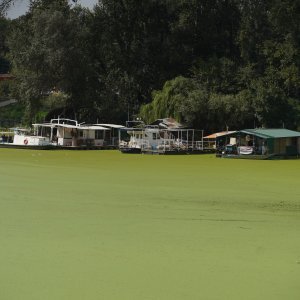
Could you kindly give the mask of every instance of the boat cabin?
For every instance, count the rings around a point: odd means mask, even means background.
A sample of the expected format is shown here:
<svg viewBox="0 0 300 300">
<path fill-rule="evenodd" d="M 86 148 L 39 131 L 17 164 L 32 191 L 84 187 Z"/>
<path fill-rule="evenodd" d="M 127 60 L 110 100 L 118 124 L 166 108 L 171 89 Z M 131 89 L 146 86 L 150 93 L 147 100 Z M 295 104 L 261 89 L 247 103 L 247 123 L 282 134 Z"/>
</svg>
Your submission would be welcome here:
<svg viewBox="0 0 300 300">
<path fill-rule="evenodd" d="M 79 124 L 76 120 L 66 119 L 52 119 L 49 123 L 33 124 L 35 135 L 40 136 L 46 137 L 51 144 L 64 147 L 70 147 L 93 146 L 100 147 L 104 146 L 105 136 L 106 138 L 106 133 L 110 129 L 97 125 L 86 125 L 83 123 Z"/>
<path fill-rule="evenodd" d="M 227 136 L 235 133 L 237 131 L 221 131 L 223 132 L 219 132 L 213 133 L 209 135 L 203 137 L 203 140 L 204 148 L 208 149 L 212 149 L 217 150 L 219 145 L 217 143 L 217 138 L 219 139 L 220 145 L 221 143 L 221 137 L 223 136 Z"/>
<path fill-rule="evenodd" d="M 256 158 L 260 158 L 264 159 L 276 157 L 296 157 L 300 155 L 300 132 L 284 129 L 271 129 L 259 128 L 257 129 L 246 129 L 234 132 L 217 138 L 217 143 L 220 150 L 218 156 L 227 157 Z"/>
<path fill-rule="evenodd" d="M 141 122 L 133 124 L 137 126 L 131 127 L 128 125 L 120 130 L 120 136 L 119 147 L 121 152 L 128 153 L 141 153 L 139 152 L 154 154 L 188 153 L 194 151 L 203 150 L 203 142 L 202 144 L 203 131 L 200 131 L 200 139 L 195 141 L 196 134 L 196 130 L 186 128 L 172 118 L 168 118 L 164 119 L 159 119 L 149 125 L 146 125 Z"/>
<path fill-rule="evenodd" d="M 105 140 L 106 144 L 110 147 L 118 147 L 119 141 L 119 130 L 125 127 L 126 126 L 116 124 L 112 124 L 103 123 L 99 124 L 94 124 L 92 125 L 99 126 L 109 129 L 106 133 Z"/>
</svg>

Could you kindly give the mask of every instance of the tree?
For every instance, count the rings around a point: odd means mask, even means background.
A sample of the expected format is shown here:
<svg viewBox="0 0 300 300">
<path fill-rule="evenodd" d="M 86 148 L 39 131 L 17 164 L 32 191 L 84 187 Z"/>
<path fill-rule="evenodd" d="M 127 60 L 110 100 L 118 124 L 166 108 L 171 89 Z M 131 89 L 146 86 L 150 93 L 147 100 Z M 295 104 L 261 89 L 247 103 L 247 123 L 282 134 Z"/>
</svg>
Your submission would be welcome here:
<svg viewBox="0 0 300 300">
<path fill-rule="evenodd" d="M 183 77 L 178 77 L 174 79 L 165 83 L 162 90 L 153 92 L 153 100 L 152 102 L 141 107 L 140 113 L 140 117 L 147 123 L 153 122 L 156 119 L 168 117 L 172 117 L 179 121 L 184 121 L 183 116 L 181 112 L 181 108 L 186 102 L 187 97 L 189 92 L 193 90 L 195 87 L 194 81 Z"/>
<path fill-rule="evenodd" d="M 3 73 L 7 73 L 9 70 L 9 62 L 6 58 L 8 51 L 9 51 L 6 44 L 6 39 L 9 29 L 9 21 L 4 18 L 0 16 L 0 74 Z"/>
<path fill-rule="evenodd" d="M 0 16 L 5 14 L 5 13 L 10 6 L 16 1 L 14 0 L 1 0 L 0 5 Z"/>
<path fill-rule="evenodd" d="M 168 1 L 171 8 L 172 14 L 171 25 L 173 38 L 175 38 L 173 51 L 178 55 L 178 58 L 182 57 L 188 69 L 194 61 L 200 58 L 206 59 L 212 56 L 220 57 L 225 56 L 232 57 L 236 55 L 238 50 L 235 42 L 236 36 L 239 26 L 240 13 L 237 6 L 236 1 L 228 0 L 176 0 Z"/>
<path fill-rule="evenodd" d="M 1 0 L 0 5 L 0 15 L 5 15 L 6 11 L 13 5 L 18 2 L 22 2 L 24 0 Z M 31 5 L 39 2 L 41 3 L 44 2 L 44 3 L 48 2 L 48 4 L 52 4 L 50 3 L 54 1 L 48 0 L 29 0 L 29 2 Z M 71 2 L 77 3 L 78 0 L 71 0 Z M 65 0 L 61 0 L 61 2 L 68 2 Z"/>
<path fill-rule="evenodd" d="M 29 13 L 13 23 L 9 45 L 13 71 L 17 76 L 19 98 L 25 99 L 32 117 L 46 97 L 52 91 L 60 91 L 67 100 L 68 109 L 78 116 L 91 120 L 101 119 L 106 122 L 120 122 L 135 116 L 139 112 L 148 121 L 161 117 L 172 116 L 193 126 L 214 130 L 265 125 L 270 126 L 295 125 L 299 122 L 300 72 L 300 34 L 299 1 L 287 0 L 250 0 L 100 0 L 93 13 L 71 4 L 66 0 L 32 0 Z"/>
<path fill-rule="evenodd" d="M 18 97 L 27 103 L 29 121 L 34 117 L 35 113 L 39 110 L 41 101 L 51 92 L 60 91 L 68 95 L 68 105 L 76 115 L 82 107 L 88 107 L 92 101 L 89 97 L 87 88 L 92 65 L 89 59 L 87 43 L 89 34 L 89 31 L 85 23 L 87 18 L 89 18 L 89 12 L 79 7 L 71 10 L 69 5 L 64 1 L 60 1 L 52 2 L 48 5 L 45 0 L 32 6 L 28 15 L 16 21 L 9 39 L 9 44 L 13 66 L 13 70 L 17 77 L 18 88 L 17 93 Z"/>
<path fill-rule="evenodd" d="M 137 113 L 140 105 L 148 101 L 152 90 L 160 87 L 168 77 L 169 69 L 169 56 L 168 37 L 169 33 L 168 14 L 165 1 L 155 0 L 144 0 L 140 1 L 130 0 L 103 0 L 96 6 L 95 11 L 92 30 L 93 34 L 93 49 L 92 54 L 95 62 L 95 67 L 101 86 L 101 91 L 99 88 L 99 97 L 106 97 L 107 101 L 115 103 L 117 97 L 118 104 L 125 111 L 130 111 L 130 115 Z"/>
<path fill-rule="evenodd" d="M 236 129 L 247 124 L 253 125 L 255 111 L 253 104 L 253 96 L 245 91 L 242 91 L 237 94 L 224 94 L 209 90 L 207 86 L 199 84 L 195 79 L 178 77 L 173 80 L 167 81 L 162 90 L 154 92 L 152 102 L 141 107 L 140 113 L 140 117 L 147 123 L 153 122 L 156 118 L 172 117 L 185 124 L 191 127 L 200 128 L 210 131 L 226 130 L 228 128 Z"/>
</svg>

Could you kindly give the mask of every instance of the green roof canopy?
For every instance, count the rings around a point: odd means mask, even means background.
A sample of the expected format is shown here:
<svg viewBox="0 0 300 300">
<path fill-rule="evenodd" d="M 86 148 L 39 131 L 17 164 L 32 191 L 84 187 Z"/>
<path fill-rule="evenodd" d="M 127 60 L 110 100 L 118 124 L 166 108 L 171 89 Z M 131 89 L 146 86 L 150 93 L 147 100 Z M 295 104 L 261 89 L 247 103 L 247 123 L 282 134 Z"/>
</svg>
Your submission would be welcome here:
<svg viewBox="0 0 300 300">
<path fill-rule="evenodd" d="M 270 129 L 261 128 L 257 129 L 249 129 L 241 130 L 240 132 L 260 137 L 261 138 L 267 139 L 268 138 L 283 138 L 296 137 L 300 137 L 300 132 L 286 129 Z"/>
</svg>

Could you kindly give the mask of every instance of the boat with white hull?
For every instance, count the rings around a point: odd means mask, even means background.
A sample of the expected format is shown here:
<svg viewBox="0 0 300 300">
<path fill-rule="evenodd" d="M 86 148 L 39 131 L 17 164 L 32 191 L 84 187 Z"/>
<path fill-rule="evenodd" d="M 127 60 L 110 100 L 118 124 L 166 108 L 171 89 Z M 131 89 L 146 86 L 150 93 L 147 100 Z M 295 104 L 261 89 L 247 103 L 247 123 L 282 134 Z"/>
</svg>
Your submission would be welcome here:
<svg viewBox="0 0 300 300">
<path fill-rule="evenodd" d="M 201 140 L 195 142 L 195 130 L 193 129 L 184 128 L 182 125 L 171 118 L 167 118 L 165 119 L 160 119 L 149 125 L 141 123 L 134 127 L 127 126 L 120 130 L 119 143 L 119 150 L 123 153 L 137 153 L 160 154 L 182 154 L 203 153 L 203 131 L 201 131 Z"/>
<path fill-rule="evenodd" d="M 57 118 L 59 119 L 53 119 L 48 123 L 37 123 L 33 124 L 33 130 L 22 128 L 12 128 L 13 138 L 8 143 L 5 138 L 2 138 L 2 143 L 0 143 L 0 147 L 21 148 L 44 149 L 101 149 L 105 148 L 106 135 L 110 136 L 106 133 L 111 129 L 98 125 L 87 125 L 83 123 L 79 124 L 76 120 Z"/>
</svg>

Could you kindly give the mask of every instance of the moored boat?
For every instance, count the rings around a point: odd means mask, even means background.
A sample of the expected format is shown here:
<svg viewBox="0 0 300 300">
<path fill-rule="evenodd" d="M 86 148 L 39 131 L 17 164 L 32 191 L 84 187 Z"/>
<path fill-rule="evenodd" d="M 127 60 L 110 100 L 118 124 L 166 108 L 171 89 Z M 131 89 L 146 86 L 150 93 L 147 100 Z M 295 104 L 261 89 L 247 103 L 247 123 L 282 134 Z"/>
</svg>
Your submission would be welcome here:
<svg viewBox="0 0 300 300">
<path fill-rule="evenodd" d="M 19 128 L 13 128 L 12 131 L 13 136 L 10 140 L 2 139 L 2 143 L 0 143 L 0 147 L 24 148 L 41 149 L 103 149 L 107 146 L 106 142 L 109 135 L 110 129 L 106 127 L 98 125 L 88 125 L 83 123 L 79 123 L 75 120 L 60 118 L 54 119 L 47 123 L 38 123 L 32 124 L 33 129 Z"/>
<path fill-rule="evenodd" d="M 128 126 L 128 125 L 120 130 L 119 150 L 123 153 L 134 153 L 157 154 L 190 154 L 203 153 L 203 131 L 197 131 L 193 129 L 186 128 L 182 125 L 171 118 L 166 118 L 164 119 L 160 119 L 148 125 L 141 122 L 135 122 L 133 127 Z M 200 140 L 196 140 L 196 138 L 200 137 Z"/>
</svg>

